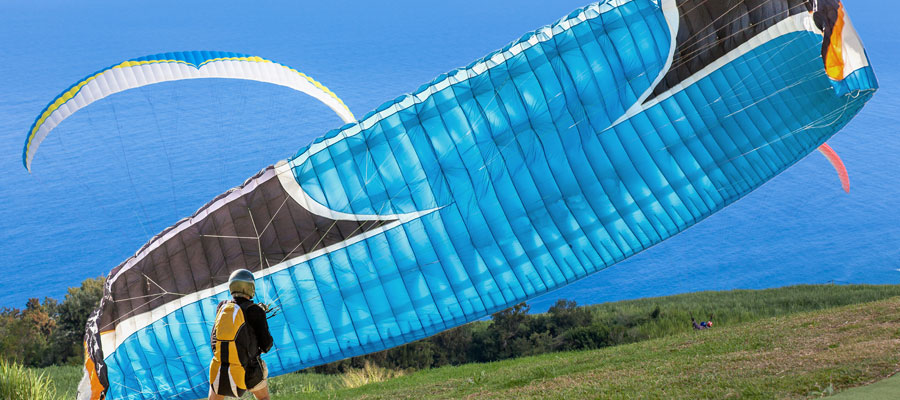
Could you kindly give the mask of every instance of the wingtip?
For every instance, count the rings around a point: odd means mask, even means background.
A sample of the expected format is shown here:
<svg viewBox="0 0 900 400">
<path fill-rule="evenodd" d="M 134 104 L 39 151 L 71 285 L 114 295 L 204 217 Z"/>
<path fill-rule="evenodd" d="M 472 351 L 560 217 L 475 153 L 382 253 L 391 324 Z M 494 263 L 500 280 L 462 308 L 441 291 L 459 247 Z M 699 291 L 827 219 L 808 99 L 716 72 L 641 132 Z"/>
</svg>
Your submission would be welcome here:
<svg viewBox="0 0 900 400">
<path fill-rule="evenodd" d="M 821 145 L 818 149 L 828 160 L 832 165 L 838 174 L 844 191 L 849 194 L 850 192 L 850 186 L 849 175 L 845 165 L 834 149 L 830 147 L 827 143 Z"/>
</svg>

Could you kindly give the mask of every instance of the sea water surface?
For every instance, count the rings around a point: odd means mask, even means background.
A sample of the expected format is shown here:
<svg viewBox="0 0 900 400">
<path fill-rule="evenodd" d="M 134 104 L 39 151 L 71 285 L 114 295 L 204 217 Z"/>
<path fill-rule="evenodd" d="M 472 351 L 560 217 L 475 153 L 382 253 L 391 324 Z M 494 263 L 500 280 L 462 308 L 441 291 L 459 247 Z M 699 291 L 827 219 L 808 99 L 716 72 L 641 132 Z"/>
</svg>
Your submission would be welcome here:
<svg viewBox="0 0 900 400">
<path fill-rule="evenodd" d="M 60 1 L 21 2 L 5 0 L 0 1 L 0 158 L 0 307 L 22 307 L 28 298 L 63 297 L 68 287 L 79 285 L 85 278 L 102 276 L 132 254 L 152 236 L 266 166 L 291 156 L 295 151 L 341 123 L 329 109 L 288 89 L 250 82 L 204 81 L 169 83 L 111 96 L 70 117 L 41 145 L 31 175 L 21 165 L 21 152 L 28 128 L 46 103 L 74 82 L 92 72 L 130 58 L 169 51 L 217 50 L 247 53 L 282 62 L 315 77 L 337 93 L 358 116 L 458 66 L 462 66 L 586 4 L 587 0 L 515 0 L 432 2 L 401 0 L 389 2 L 348 1 L 332 2 L 267 1 L 263 2 L 179 1 L 132 2 Z M 807 283 L 900 283 L 900 52 L 900 30 L 895 21 L 896 3 L 886 0 L 845 0 L 883 87 L 859 116 L 830 142 L 850 170 L 852 192 L 844 195 L 837 176 L 823 156 L 815 153 L 741 201 L 674 238 L 595 275 L 533 301 L 533 310 L 543 310 L 559 297 L 589 303 L 708 290 L 773 287 Z"/>
</svg>

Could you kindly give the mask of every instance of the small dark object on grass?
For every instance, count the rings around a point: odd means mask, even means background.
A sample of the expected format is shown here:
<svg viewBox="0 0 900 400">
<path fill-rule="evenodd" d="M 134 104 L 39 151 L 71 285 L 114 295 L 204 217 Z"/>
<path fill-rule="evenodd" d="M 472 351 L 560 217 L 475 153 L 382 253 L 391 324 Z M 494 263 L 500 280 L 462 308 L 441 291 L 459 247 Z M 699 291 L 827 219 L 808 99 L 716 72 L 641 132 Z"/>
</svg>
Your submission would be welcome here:
<svg viewBox="0 0 900 400">
<path fill-rule="evenodd" d="M 702 321 L 698 323 L 693 316 L 691 316 L 691 320 L 693 328 L 696 330 L 703 330 L 711 328 L 713 326 L 713 322 L 711 320 L 707 321 Z"/>
</svg>

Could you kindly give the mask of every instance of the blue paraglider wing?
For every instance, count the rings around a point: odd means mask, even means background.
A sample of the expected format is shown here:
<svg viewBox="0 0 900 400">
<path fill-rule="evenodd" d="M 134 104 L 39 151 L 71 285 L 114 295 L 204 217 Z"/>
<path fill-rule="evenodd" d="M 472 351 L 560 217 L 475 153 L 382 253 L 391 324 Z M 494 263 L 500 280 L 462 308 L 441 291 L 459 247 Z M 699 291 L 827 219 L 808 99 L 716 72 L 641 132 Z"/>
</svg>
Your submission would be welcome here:
<svg viewBox="0 0 900 400">
<path fill-rule="evenodd" d="M 328 133 L 289 159 L 266 169 L 162 233 L 110 273 L 105 298 L 89 322 L 86 343 L 91 357 L 83 398 L 105 394 L 110 398 L 194 398 L 206 395 L 211 354 L 209 333 L 217 303 L 228 297 L 225 281 L 233 270 L 246 267 L 255 273 L 258 299 L 282 310 L 269 320 L 276 347 L 263 356 L 272 376 L 408 343 L 485 316 L 581 279 L 673 236 L 741 198 L 809 154 L 844 126 L 873 94 L 878 85 L 854 31 L 836 28 L 839 2 L 788 0 L 740 1 L 730 9 L 706 0 L 616 0 L 590 5 L 470 65 L 441 76 L 415 92 L 385 104 L 354 123 Z M 839 76 L 826 71 L 834 43 L 840 43 L 844 68 Z M 823 47 L 825 33 L 842 37 Z"/>
</svg>

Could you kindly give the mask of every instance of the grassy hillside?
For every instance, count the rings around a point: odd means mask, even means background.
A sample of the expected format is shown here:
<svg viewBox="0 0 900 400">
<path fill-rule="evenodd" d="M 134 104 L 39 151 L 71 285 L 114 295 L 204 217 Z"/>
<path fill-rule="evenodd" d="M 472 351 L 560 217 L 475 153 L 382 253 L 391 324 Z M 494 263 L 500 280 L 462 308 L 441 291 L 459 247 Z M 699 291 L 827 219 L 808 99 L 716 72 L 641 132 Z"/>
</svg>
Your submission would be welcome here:
<svg viewBox="0 0 900 400">
<path fill-rule="evenodd" d="M 644 338 L 643 342 L 591 351 L 556 353 L 492 363 L 440 368 L 412 373 L 380 383 L 350 389 L 359 378 L 347 375 L 291 374 L 270 379 L 274 399 L 309 398 L 451 398 L 465 397 L 496 398 L 789 398 L 815 397 L 889 376 L 900 363 L 900 286 L 850 286 L 816 285 L 756 291 L 708 292 L 604 304 L 590 307 L 601 322 L 633 318 L 628 336 Z M 53 378 L 61 398 L 71 398 L 81 373 L 78 367 L 54 367 L 40 370 Z M 691 314 L 702 320 L 711 316 L 716 323 L 714 330 L 694 332 L 689 324 Z M 646 318 L 656 311 L 657 318 Z"/>
<path fill-rule="evenodd" d="M 423 371 L 387 381 L 354 389 L 340 389 L 308 394 L 306 398 L 368 398 L 372 399 L 441 398 L 541 399 L 606 398 L 807 398 L 820 396 L 889 376 L 897 370 L 900 362 L 900 297 L 878 302 L 768 319 L 710 331 L 690 332 L 634 344 L 589 351 L 551 354 L 486 364 L 474 364 Z"/>
<path fill-rule="evenodd" d="M 649 315 L 658 306 L 660 310 L 659 317 L 653 320 L 645 321 L 636 329 L 650 338 L 662 337 L 681 332 L 690 327 L 686 323 L 693 314 L 698 320 L 713 319 L 717 328 L 749 322 L 767 318 L 881 300 L 900 295 L 900 285 L 800 285 L 788 287 L 762 290 L 741 290 L 691 293 L 672 296 L 606 303 L 590 306 L 602 320 L 611 320 L 631 315 Z"/>
</svg>

